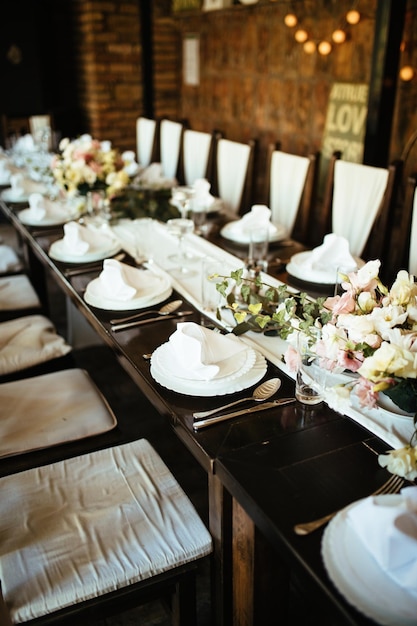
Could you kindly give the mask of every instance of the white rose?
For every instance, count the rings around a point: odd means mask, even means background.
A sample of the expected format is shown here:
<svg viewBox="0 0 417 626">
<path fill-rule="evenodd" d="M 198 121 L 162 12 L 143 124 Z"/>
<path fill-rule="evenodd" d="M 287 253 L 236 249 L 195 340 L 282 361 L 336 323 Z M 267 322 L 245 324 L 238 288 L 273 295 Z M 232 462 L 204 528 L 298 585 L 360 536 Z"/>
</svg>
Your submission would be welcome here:
<svg viewBox="0 0 417 626">
<path fill-rule="evenodd" d="M 383 336 L 384 331 L 385 331 L 396 326 L 401 326 L 407 319 L 407 313 L 401 305 L 390 305 L 380 308 L 375 308 L 370 315 L 370 319 L 371 319 L 375 329 Z"/>
<path fill-rule="evenodd" d="M 382 467 L 386 467 L 389 472 L 398 475 L 411 481 L 417 478 L 417 447 L 412 447 L 408 446 L 403 448 L 390 451 L 387 455 L 378 455 L 378 462 Z"/>
<path fill-rule="evenodd" d="M 347 331 L 349 338 L 356 343 L 363 341 L 365 337 L 374 333 L 375 329 L 372 319 L 369 315 L 361 315 L 339 314 L 337 321 L 337 326 L 343 328 Z"/>
<path fill-rule="evenodd" d="M 405 305 L 409 303 L 411 298 L 416 292 L 416 287 L 414 283 L 414 277 L 409 275 L 407 271 L 403 270 L 400 270 L 394 283 L 391 288 L 389 296 L 393 304 L 401 304 Z"/>
</svg>

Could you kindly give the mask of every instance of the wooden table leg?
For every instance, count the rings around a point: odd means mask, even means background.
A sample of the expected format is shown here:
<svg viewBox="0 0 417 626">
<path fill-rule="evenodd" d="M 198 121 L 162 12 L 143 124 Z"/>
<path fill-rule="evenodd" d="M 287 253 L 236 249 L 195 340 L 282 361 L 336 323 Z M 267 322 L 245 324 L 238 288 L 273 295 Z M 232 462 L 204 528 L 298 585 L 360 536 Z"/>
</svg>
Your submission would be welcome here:
<svg viewBox="0 0 417 626">
<path fill-rule="evenodd" d="M 233 499 L 233 538 L 232 542 L 233 552 L 233 626 L 275 626 L 287 623 L 289 594 L 290 573 L 287 567 L 279 561 L 279 557 L 256 527 L 251 519 L 237 501 Z"/>
<path fill-rule="evenodd" d="M 232 626 L 232 547 L 231 543 L 232 527 L 232 500 L 229 494 L 215 475 L 209 473 L 208 480 L 209 504 L 209 529 L 212 536 L 214 548 L 212 563 L 211 581 L 212 599 L 212 620 L 213 626 Z"/>
</svg>

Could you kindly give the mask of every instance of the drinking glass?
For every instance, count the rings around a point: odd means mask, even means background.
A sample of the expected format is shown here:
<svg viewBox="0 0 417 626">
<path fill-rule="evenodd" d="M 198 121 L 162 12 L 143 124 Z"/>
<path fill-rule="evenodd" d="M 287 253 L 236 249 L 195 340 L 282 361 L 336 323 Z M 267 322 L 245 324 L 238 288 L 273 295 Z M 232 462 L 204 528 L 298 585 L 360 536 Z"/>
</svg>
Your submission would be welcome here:
<svg viewBox="0 0 417 626">
<path fill-rule="evenodd" d="M 307 335 L 300 331 L 297 338 L 298 363 L 296 377 L 295 395 L 297 400 L 303 404 L 312 406 L 318 404 L 323 401 L 328 371 L 322 365 L 316 351 L 317 343 L 320 338 L 320 331 L 309 330 L 313 334 Z"/>
<path fill-rule="evenodd" d="M 167 226 L 169 231 L 173 235 L 178 238 L 178 254 L 172 255 L 168 258 L 178 264 L 178 267 L 171 271 L 180 275 L 194 275 L 196 272 L 189 267 L 187 267 L 187 263 L 194 259 L 194 256 L 187 253 L 184 244 L 184 239 L 186 235 L 193 233 L 194 229 L 194 224 L 193 220 L 185 218 L 174 218 L 167 221 Z"/>
<path fill-rule="evenodd" d="M 268 266 L 269 233 L 269 229 L 268 226 L 259 226 L 251 229 L 250 233 L 249 252 L 247 263 L 247 269 L 251 270 L 257 274 L 261 271 L 267 272 Z"/>
<path fill-rule="evenodd" d="M 171 202 L 179 211 L 182 219 L 187 219 L 191 203 L 191 200 L 195 192 L 194 188 L 190 186 L 178 186 L 172 188 L 171 193 Z"/>
</svg>

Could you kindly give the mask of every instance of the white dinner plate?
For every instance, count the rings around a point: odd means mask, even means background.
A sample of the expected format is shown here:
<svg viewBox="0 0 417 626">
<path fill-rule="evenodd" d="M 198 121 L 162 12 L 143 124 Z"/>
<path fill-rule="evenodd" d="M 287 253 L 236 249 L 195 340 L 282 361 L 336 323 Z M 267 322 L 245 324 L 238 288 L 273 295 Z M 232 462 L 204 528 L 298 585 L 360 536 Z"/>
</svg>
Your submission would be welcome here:
<svg viewBox="0 0 417 626">
<path fill-rule="evenodd" d="M 250 244 L 250 231 L 246 232 L 241 230 L 236 227 L 236 221 L 232 221 L 227 224 L 221 229 L 220 234 L 225 238 L 236 243 L 246 244 Z M 276 228 L 275 233 L 270 233 L 269 238 L 269 242 L 275 242 L 279 241 L 283 239 L 288 235 L 287 231 L 285 227 L 279 224 L 273 224 Z"/>
<path fill-rule="evenodd" d="M 224 395 L 241 391 L 259 382 L 265 374 L 267 370 L 267 363 L 265 358 L 259 353 L 255 351 L 255 361 L 252 367 L 240 376 L 236 374 L 232 376 L 206 381 L 187 380 L 173 376 L 171 372 L 164 370 L 161 366 L 160 355 L 163 355 L 166 344 L 162 344 L 152 355 L 150 372 L 155 381 L 170 390 L 187 395 L 196 396 L 211 396 Z"/>
<path fill-rule="evenodd" d="M 347 520 L 347 512 L 359 503 L 355 502 L 338 513 L 330 522 L 324 532 L 322 540 L 322 557 L 329 576 L 337 588 L 347 601 L 364 614 L 384 626 L 416 626 L 417 599 L 410 596 L 405 590 L 398 586 L 388 574 L 382 570 Z"/>
<path fill-rule="evenodd" d="M 66 263 L 75 263 L 79 264 L 92 262 L 107 258 L 112 256 L 119 252 L 121 248 L 120 244 L 109 238 L 99 237 L 95 246 L 92 245 L 86 253 L 82 255 L 75 255 L 69 253 L 63 239 L 61 239 L 52 243 L 49 250 L 49 255 L 55 260 Z"/>
<path fill-rule="evenodd" d="M 336 280 L 337 267 L 330 266 L 329 269 L 323 270 L 319 270 L 311 268 L 306 268 L 305 265 L 313 251 L 303 251 L 292 256 L 290 261 L 286 267 L 287 272 L 294 277 L 307 282 L 323 284 L 335 284 Z M 358 268 L 364 265 L 364 261 L 358 257 L 354 257 Z"/>
<path fill-rule="evenodd" d="M 118 311 L 133 310 L 144 308 L 158 304 L 167 299 L 172 294 L 172 289 L 170 280 L 167 276 L 160 274 L 156 274 L 149 270 L 143 270 L 133 267 L 125 266 L 125 270 L 126 282 L 131 286 L 136 288 L 136 296 L 128 300 L 113 299 L 103 296 L 101 286 L 100 279 L 96 278 L 87 285 L 84 297 L 87 303 L 94 307 L 106 310 Z"/>
<path fill-rule="evenodd" d="M 23 224 L 30 226 L 57 226 L 62 225 L 74 219 L 77 214 L 69 214 L 69 210 L 59 209 L 48 211 L 48 214 L 44 217 L 40 219 L 34 219 L 30 208 L 19 211 L 18 217 Z"/>
</svg>

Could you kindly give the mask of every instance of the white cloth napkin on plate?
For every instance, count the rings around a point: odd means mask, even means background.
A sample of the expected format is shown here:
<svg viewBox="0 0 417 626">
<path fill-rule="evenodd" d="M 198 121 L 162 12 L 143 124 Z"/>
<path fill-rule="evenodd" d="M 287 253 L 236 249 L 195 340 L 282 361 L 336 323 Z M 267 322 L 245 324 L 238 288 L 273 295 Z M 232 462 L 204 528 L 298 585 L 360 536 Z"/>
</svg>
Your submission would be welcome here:
<svg viewBox="0 0 417 626">
<path fill-rule="evenodd" d="M 114 259 L 105 259 L 103 263 L 103 269 L 99 276 L 100 286 L 101 286 L 103 295 L 109 298 L 123 301 L 132 299 L 136 293 L 136 288 L 128 284 L 128 280 L 124 269 L 125 265 Z"/>
<path fill-rule="evenodd" d="M 29 201 L 30 213 L 31 218 L 35 221 L 40 221 L 47 216 L 47 208 L 45 200 L 46 200 L 42 194 L 36 193 L 31 193 L 28 200 Z"/>
<path fill-rule="evenodd" d="M 241 219 L 230 223 L 230 228 L 236 233 L 244 233 L 248 234 L 255 228 L 260 228 L 268 225 L 269 234 L 270 236 L 276 233 L 277 229 L 275 225 L 270 222 L 271 216 L 271 210 L 265 205 L 253 205 L 250 212 L 246 213 Z"/>
<path fill-rule="evenodd" d="M 20 153 L 28 152 L 32 152 L 38 150 L 36 145 L 34 139 L 32 135 L 28 133 L 18 138 L 14 145 L 13 150 L 16 152 L 22 152 Z"/>
<path fill-rule="evenodd" d="M 177 323 L 177 329 L 169 338 L 170 345 L 175 354 L 179 369 L 175 372 L 177 376 L 185 377 L 191 380 L 212 380 L 221 369 L 217 363 L 234 356 L 247 349 L 245 345 L 234 335 L 221 335 L 209 329 L 192 322 Z"/>
<path fill-rule="evenodd" d="M 306 259 L 303 263 L 304 266 L 314 270 L 325 271 L 336 271 L 337 268 L 342 268 L 346 271 L 354 271 L 357 267 L 356 261 L 350 253 L 348 240 L 341 236 L 332 233 L 325 236 L 321 245 L 313 249 Z"/>
<path fill-rule="evenodd" d="M 26 178 L 23 174 L 19 173 L 11 175 L 10 179 L 11 191 L 12 196 L 16 198 L 23 197 L 31 193 L 37 192 L 41 193 L 46 190 L 44 185 Z"/>
<path fill-rule="evenodd" d="M 407 487 L 402 489 L 400 494 L 390 495 L 370 496 L 359 502 L 348 511 L 347 517 L 348 521 L 362 541 L 366 550 L 370 552 L 379 565 L 396 583 L 417 599 L 417 487 Z"/>
<path fill-rule="evenodd" d="M 83 235 L 86 233 L 86 229 L 79 224 L 75 222 L 70 222 L 64 225 L 64 236 L 63 240 L 66 250 L 73 255 L 82 256 L 90 249 L 90 245 L 88 241 L 86 241 Z"/>
<path fill-rule="evenodd" d="M 212 205 L 215 200 L 214 196 L 210 193 L 210 189 L 211 185 L 209 181 L 205 179 L 196 179 L 192 186 L 195 191 L 191 201 L 191 206 L 194 211 L 203 211 L 207 209 Z"/>
<path fill-rule="evenodd" d="M 161 163 L 155 163 L 152 163 L 139 174 L 137 182 L 145 187 L 154 188 L 169 188 L 177 184 L 176 179 L 170 179 L 164 177 Z"/>
</svg>

